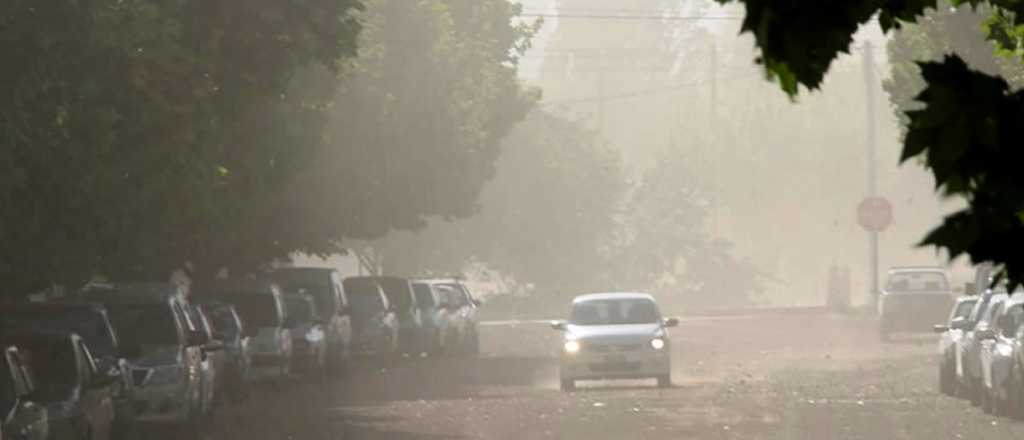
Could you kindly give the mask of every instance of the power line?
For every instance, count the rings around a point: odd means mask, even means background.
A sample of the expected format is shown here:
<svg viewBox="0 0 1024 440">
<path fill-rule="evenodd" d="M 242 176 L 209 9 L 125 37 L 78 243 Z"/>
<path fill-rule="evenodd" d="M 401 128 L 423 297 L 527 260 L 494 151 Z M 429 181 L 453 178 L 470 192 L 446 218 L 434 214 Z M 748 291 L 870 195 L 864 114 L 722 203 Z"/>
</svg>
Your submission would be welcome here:
<svg viewBox="0 0 1024 440">
<path fill-rule="evenodd" d="M 538 18 L 571 19 L 617 20 L 651 20 L 684 21 L 719 20 L 740 20 L 744 17 L 734 16 L 691 16 L 669 15 L 632 15 L 610 14 L 563 13 L 522 13 L 519 17 Z"/>
<path fill-rule="evenodd" d="M 545 101 L 541 104 L 547 106 L 586 103 L 623 99 L 652 95 L 668 92 L 682 90 L 694 87 L 706 85 L 709 82 L 706 80 L 676 84 L 672 86 L 643 90 L 622 94 L 583 98 L 563 100 Z M 755 75 L 746 74 L 748 75 L 720 78 L 719 80 L 745 79 L 754 77 Z"/>
</svg>

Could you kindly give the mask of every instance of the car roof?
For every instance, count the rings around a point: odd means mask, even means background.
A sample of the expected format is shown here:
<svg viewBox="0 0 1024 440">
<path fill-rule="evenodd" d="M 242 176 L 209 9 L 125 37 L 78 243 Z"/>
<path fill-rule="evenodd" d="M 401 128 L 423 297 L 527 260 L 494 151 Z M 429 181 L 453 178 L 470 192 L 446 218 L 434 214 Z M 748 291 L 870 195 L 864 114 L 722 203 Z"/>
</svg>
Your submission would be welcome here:
<svg viewBox="0 0 1024 440">
<path fill-rule="evenodd" d="M 900 272 L 938 272 L 945 273 L 948 271 L 946 269 L 941 267 L 935 266 L 899 266 L 890 268 L 889 273 Z"/>
<path fill-rule="evenodd" d="M 101 313 L 106 313 L 106 308 L 102 304 L 94 302 L 72 301 L 63 302 L 28 302 L 0 303 L 0 311 L 48 311 L 83 310 Z"/>
<path fill-rule="evenodd" d="M 196 285 L 193 289 L 196 293 L 197 297 L 206 296 L 215 296 L 219 294 L 261 294 L 272 293 L 277 286 L 273 281 L 262 279 L 248 279 L 217 280 Z"/>
<path fill-rule="evenodd" d="M 634 292 L 609 292 L 607 293 L 596 293 L 580 295 L 574 298 L 573 303 L 576 303 L 599 300 L 618 300 L 645 299 L 653 301 L 655 300 L 650 294 Z"/>
<path fill-rule="evenodd" d="M 0 345 L 4 346 L 8 346 L 12 345 L 17 346 L 22 342 L 62 343 L 80 339 L 74 332 L 51 329 L 30 329 L 18 328 L 10 331 L 4 331 L 0 339 Z"/>
<path fill-rule="evenodd" d="M 86 302 L 96 302 L 102 304 L 130 304 L 163 303 L 173 299 L 184 299 L 184 292 L 172 284 L 166 283 L 128 283 L 124 284 L 113 284 L 98 286 L 91 286 L 82 291 L 75 299 Z"/>
<path fill-rule="evenodd" d="M 980 297 L 976 295 L 970 295 L 966 296 L 963 296 L 957 297 L 955 301 L 958 304 L 971 301 L 977 301 L 981 298 Z"/>
</svg>

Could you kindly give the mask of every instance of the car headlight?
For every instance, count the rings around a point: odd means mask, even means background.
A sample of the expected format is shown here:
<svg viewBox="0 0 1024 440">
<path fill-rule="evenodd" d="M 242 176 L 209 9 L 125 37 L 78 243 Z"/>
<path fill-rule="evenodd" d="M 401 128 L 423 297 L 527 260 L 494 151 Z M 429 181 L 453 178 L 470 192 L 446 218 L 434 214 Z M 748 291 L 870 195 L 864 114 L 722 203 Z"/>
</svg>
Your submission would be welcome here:
<svg viewBox="0 0 1024 440">
<path fill-rule="evenodd" d="M 661 350 L 665 348 L 666 344 L 665 340 L 661 338 L 655 338 L 650 341 L 650 346 L 656 350 Z"/>
<path fill-rule="evenodd" d="M 581 346 L 579 342 L 575 340 L 569 340 L 564 343 L 564 348 L 563 346 L 565 352 L 570 354 L 574 354 L 580 352 Z"/>
<path fill-rule="evenodd" d="M 175 364 L 170 366 L 154 367 L 146 384 L 149 385 L 163 385 L 174 384 L 182 382 L 184 378 L 184 368 Z"/>
</svg>

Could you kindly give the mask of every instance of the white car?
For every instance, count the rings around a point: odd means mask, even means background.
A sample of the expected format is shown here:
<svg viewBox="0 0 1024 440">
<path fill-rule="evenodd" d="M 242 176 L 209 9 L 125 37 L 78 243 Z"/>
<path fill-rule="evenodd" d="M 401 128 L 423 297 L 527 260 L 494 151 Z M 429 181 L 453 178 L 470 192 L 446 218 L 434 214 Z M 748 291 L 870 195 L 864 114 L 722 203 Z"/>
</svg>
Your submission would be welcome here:
<svg viewBox="0 0 1024 440">
<path fill-rule="evenodd" d="M 565 391 L 574 391 L 577 380 L 634 379 L 656 378 L 659 387 L 671 387 L 671 357 L 669 335 L 666 329 L 678 325 L 678 318 L 663 318 L 654 299 L 649 294 L 637 293 L 603 293 L 578 296 L 573 300 L 569 320 L 551 322 L 552 328 L 563 332 L 560 360 L 561 388 Z"/>
</svg>

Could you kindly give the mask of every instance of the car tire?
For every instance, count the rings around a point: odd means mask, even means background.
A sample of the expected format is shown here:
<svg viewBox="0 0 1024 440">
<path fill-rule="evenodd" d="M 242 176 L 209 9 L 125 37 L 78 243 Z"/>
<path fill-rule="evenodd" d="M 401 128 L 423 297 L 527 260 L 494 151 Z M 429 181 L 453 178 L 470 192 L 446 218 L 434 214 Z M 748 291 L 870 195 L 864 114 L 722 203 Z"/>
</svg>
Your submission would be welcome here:
<svg viewBox="0 0 1024 440">
<path fill-rule="evenodd" d="M 672 384 L 671 375 L 665 375 L 657 377 L 657 384 L 658 388 L 671 388 Z"/>
<path fill-rule="evenodd" d="M 952 366 L 950 361 L 946 359 L 939 365 L 939 389 L 941 393 L 950 396 L 955 396 L 956 392 L 956 382 L 955 371 Z"/>
<path fill-rule="evenodd" d="M 981 406 L 982 404 L 984 389 L 983 384 L 980 379 L 968 378 L 967 394 L 970 402 L 974 406 Z"/>
<path fill-rule="evenodd" d="M 560 389 L 564 392 L 572 392 L 576 390 L 575 380 L 571 379 L 562 379 L 560 385 Z"/>
</svg>

